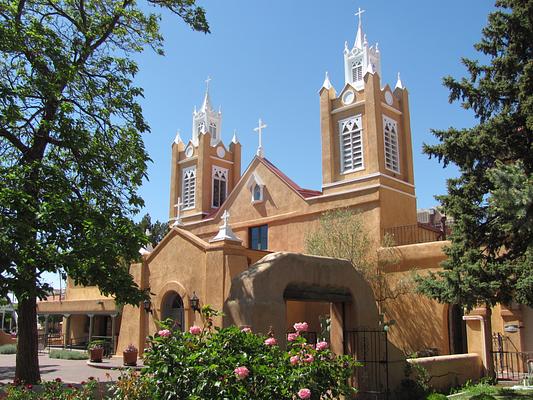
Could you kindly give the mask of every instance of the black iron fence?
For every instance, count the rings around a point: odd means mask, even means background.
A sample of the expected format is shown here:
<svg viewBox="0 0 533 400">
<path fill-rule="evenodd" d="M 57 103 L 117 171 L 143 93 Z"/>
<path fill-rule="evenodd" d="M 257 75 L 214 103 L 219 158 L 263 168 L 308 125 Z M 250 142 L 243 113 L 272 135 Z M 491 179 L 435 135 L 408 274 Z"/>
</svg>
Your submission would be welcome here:
<svg viewBox="0 0 533 400">
<path fill-rule="evenodd" d="M 92 336 L 89 341 L 89 336 L 75 337 L 69 337 L 66 341 L 63 333 L 50 333 L 48 334 L 42 334 L 38 335 L 38 347 L 39 351 L 49 353 L 51 349 L 60 349 L 62 348 L 72 350 L 86 350 L 90 341 L 100 341 L 104 349 L 104 357 L 111 357 L 115 352 L 115 342 L 111 336 Z"/>
<path fill-rule="evenodd" d="M 383 237 L 388 236 L 391 240 L 393 246 L 398 246 L 412 244 L 431 242 L 445 240 L 447 236 L 444 230 L 440 230 L 424 224 L 417 224 L 413 225 L 409 225 L 386 228 L 382 230 Z"/>
<path fill-rule="evenodd" d="M 493 334 L 492 343 L 492 355 L 496 376 L 498 380 L 516 381 L 520 381 L 525 378 L 533 378 L 533 352 L 525 352 L 517 351 L 509 337 L 505 336 L 500 333 L 495 334 Z"/>
<path fill-rule="evenodd" d="M 344 352 L 353 356 L 355 360 L 362 363 L 361 367 L 356 368 L 353 385 L 358 388 L 358 399 L 369 400 L 388 400 L 389 396 L 388 367 L 388 347 L 387 332 L 382 329 L 358 329 L 344 332 Z"/>
</svg>

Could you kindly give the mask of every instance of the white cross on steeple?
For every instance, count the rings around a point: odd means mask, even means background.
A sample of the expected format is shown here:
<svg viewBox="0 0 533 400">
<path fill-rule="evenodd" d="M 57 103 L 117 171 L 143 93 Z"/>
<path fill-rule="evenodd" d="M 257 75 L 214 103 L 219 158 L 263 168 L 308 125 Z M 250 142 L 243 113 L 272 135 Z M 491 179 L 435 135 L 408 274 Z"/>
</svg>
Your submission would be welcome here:
<svg viewBox="0 0 533 400">
<path fill-rule="evenodd" d="M 361 15 L 366 11 L 359 8 L 358 7 L 358 11 L 355 14 L 355 16 L 358 16 L 359 20 L 359 24 L 361 24 L 361 18 L 362 20 Z"/>
<path fill-rule="evenodd" d="M 172 225 L 172 227 L 176 227 L 184 225 L 183 224 L 181 220 L 181 209 L 183 205 L 183 202 L 181 201 L 181 197 L 178 197 L 178 202 L 173 206 L 175 207 L 177 211 L 177 215 L 175 221 Z"/>
<path fill-rule="evenodd" d="M 263 121 L 259 117 L 258 126 L 257 128 L 254 128 L 254 131 L 258 132 L 259 136 L 259 144 L 256 155 L 260 157 L 263 158 L 264 156 L 262 145 L 262 130 L 268 127 L 267 126 L 267 125 L 263 123 Z"/>
<path fill-rule="evenodd" d="M 210 90 L 209 89 L 209 84 L 212 79 L 209 75 L 205 81 L 206 83 L 206 91 Z"/>
</svg>

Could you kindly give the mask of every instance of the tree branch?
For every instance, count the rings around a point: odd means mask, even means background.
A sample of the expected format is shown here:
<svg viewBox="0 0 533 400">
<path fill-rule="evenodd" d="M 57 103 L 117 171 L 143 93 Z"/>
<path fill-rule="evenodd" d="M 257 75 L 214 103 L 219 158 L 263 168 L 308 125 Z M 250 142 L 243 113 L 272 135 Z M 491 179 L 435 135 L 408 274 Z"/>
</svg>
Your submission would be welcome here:
<svg viewBox="0 0 533 400">
<path fill-rule="evenodd" d="M 4 137 L 5 138 L 10 142 L 19 150 L 23 153 L 26 153 L 29 149 L 23 142 L 14 135 L 10 133 L 7 129 L 3 128 L 0 128 L 0 137 Z"/>
</svg>

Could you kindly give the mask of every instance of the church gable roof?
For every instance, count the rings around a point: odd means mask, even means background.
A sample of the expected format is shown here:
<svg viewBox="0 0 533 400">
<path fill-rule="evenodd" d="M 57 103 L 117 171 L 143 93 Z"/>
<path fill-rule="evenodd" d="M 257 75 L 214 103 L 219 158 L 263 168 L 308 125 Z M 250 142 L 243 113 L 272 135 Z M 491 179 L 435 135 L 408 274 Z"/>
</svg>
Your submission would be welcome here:
<svg viewBox="0 0 533 400">
<path fill-rule="evenodd" d="M 229 195 L 223 205 L 219 208 L 206 215 L 203 220 L 216 219 L 221 215 L 225 209 L 229 209 L 241 193 L 245 192 L 245 196 L 250 196 L 251 201 L 251 194 L 249 191 L 248 183 L 251 177 L 256 174 L 259 166 L 262 165 L 270 172 L 287 188 L 293 193 L 297 195 L 303 201 L 308 198 L 322 195 L 321 191 L 312 190 L 303 188 L 298 185 L 271 162 L 265 158 L 261 157 L 255 157 L 250 164 L 233 190 Z"/>
</svg>

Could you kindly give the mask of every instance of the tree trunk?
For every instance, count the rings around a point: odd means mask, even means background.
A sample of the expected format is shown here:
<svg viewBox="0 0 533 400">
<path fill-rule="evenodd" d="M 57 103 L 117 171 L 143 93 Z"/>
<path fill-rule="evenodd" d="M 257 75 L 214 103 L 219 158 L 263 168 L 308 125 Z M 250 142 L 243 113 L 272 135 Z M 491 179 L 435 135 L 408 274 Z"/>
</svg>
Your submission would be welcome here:
<svg viewBox="0 0 533 400">
<path fill-rule="evenodd" d="M 18 339 L 16 359 L 16 378 L 25 383 L 34 384 L 40 381 L 40 376 L 38 356 L 38 341 L 37 324 L 36 297 L 32 294 L 31 297 L 19 300 L 18 307 Z"/>
<path fill-rule="evenodd" d="M 484 317 L 485 331 L 486 335 L 484 344 L 487 357 L 487 376 L 493 379 L 497 378 L 496 377 L 494 367 L 494 362 L 492 344 L 492 310 L 491 305 L 487 304 L 485 306 L 486 310 L 485 319 Z"/>
</svg>

